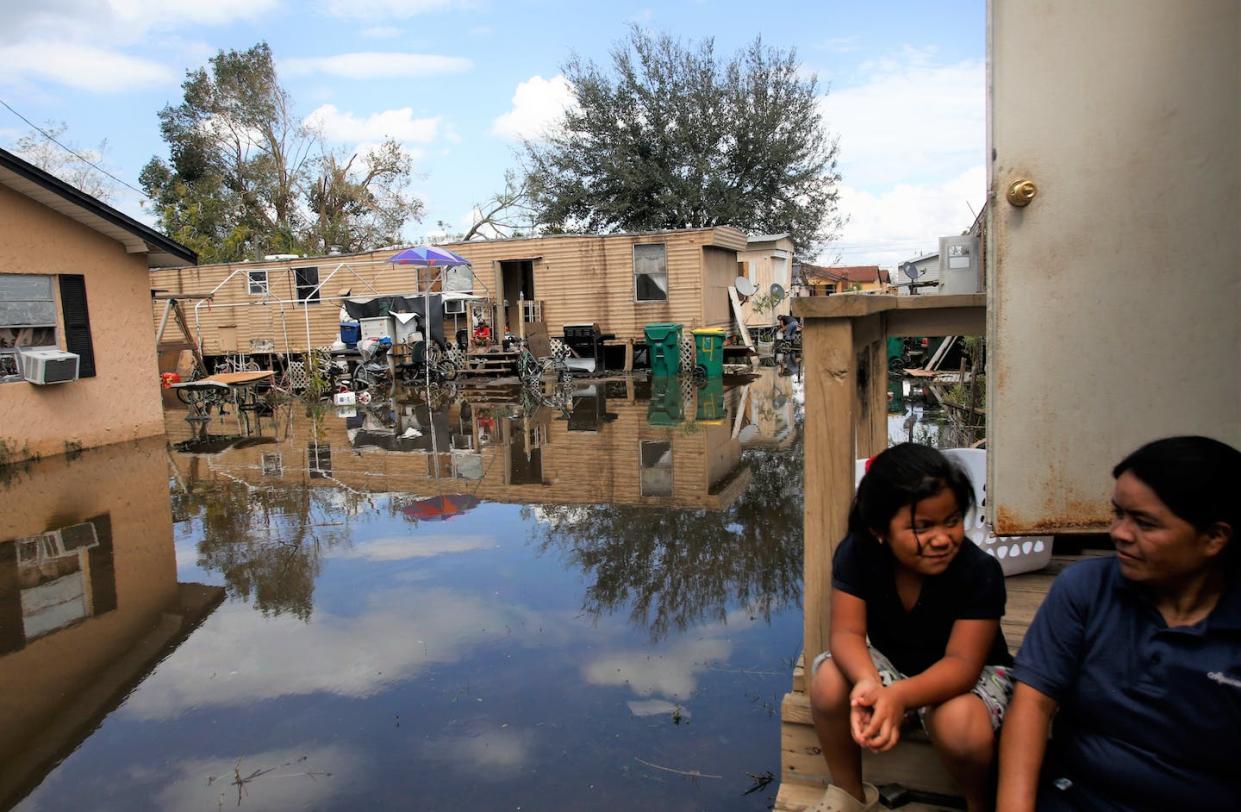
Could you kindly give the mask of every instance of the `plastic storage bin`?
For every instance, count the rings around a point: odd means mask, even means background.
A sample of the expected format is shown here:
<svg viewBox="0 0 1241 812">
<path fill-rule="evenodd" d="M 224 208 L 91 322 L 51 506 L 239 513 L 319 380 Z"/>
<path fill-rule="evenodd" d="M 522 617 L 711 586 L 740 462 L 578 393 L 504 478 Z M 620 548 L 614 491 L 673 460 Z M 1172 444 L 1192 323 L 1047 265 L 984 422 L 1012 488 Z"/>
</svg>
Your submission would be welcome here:
<svg viewBox="0 0 1241 812">
<path fill-rule="evenodd" d="M 714 328 L 700 328 L 692 331 L 694 338 L 696 365 L 703 368 L 708 378 L 722 378 L 723 372 L 723 352 L 725 333 L 724 329 Z"/>
<path fill-rule="evenodd" d="M 393 319 L 389 316 L 363 318 L 359 320 L 360 330 L 360 341 L 373 338 L 377 339 L 385 337 L 392 338 L 394 333 Z"/>
<path fill-rule="evenodd" d="M 361 337 L 361 330 L 360 325 L 356 322 L 340 323 L 340 338 L 341 342 L 351 349 L 355 348 Z"/>
<path fill-rule="evenodd" d="M 658 377 L 676 376 L 680 370 L 680 346 L 682 325 L 675 323 L 652 323 L 645 326 L 644 331 L 649 349 L 651 375 Z"/>
<path fill-rule="evenodd" d="M 986 487 L 986 451 L 982 449 L 940 449 L 948 458 L 965 470 L 973 487 L 978 504 L 965 517 L 966 536 L 986 553 L 998 559 L 1005 576 L 1009 576 L 1038 570 L 1047 566 L 1051 561 L 1053 536 L 997 537 L 986 523 L 987 510 Z M 865 472 L 866 459 L 855 461 L 855 483 L 860 481 Z"/>
</svg>

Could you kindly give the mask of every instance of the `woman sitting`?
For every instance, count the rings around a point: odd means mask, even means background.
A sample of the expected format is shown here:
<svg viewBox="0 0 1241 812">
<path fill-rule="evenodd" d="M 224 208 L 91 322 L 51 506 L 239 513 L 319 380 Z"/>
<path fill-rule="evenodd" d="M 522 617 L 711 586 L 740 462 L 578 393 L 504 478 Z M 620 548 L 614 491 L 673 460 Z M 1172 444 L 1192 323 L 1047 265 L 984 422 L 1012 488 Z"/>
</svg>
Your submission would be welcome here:
<svg viewBox="0 0 1241 812">
<path fill-rule="evenodd" d="M 1001 745 L 998 807 L 1006 812 L 1029 810 L 1238 810 L 1241 804 L 1241 618 L 1240 550 L 1233 538 L 1241 518 L 1241 451 L 1205 437 L 1177 437 L 1152 442 L 1126 457 L 1114 470 L 1113 519 L 1110 534 L 1118 554 L 1074 565 L 1057 578 L 1023 641 L 1013 674 L 1017 683 L 1005 722 Z"/>
</svg>

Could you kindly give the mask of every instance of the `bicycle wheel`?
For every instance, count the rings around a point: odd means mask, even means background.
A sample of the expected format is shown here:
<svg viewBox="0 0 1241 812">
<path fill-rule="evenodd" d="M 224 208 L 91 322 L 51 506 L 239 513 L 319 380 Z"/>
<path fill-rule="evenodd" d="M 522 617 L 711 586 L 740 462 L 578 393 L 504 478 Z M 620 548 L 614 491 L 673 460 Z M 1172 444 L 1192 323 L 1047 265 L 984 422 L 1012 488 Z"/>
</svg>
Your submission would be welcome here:
<svg viewBox="0 0 1241 812">
<path fill-rule="evenodd" d="M 457 366 L 450 361 L 445 360 L 440 362 L 436 368 L 436 372 L 439 378 L 444 381 L 452 381 L 457 377 L 458 371 Z"/>
<path fill-rule="evenodd" d="M 359 363 L 353 370 L 352 378 L 354 391 L 359 392 L 367 390 L 372 386 L 374 382 L 373 377 L 366 367 L 365 363 Z"/>
</svg>

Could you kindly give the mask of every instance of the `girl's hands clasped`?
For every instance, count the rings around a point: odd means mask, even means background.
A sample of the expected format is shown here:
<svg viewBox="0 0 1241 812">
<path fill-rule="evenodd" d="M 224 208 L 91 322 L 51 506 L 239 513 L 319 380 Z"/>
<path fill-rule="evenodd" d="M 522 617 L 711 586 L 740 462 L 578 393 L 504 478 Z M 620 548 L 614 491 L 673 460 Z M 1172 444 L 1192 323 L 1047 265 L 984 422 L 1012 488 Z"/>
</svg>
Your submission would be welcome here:
<svg viewBox="0 0 1241 812">
<path fill-rule="evenodd" d="M 857 744 L 875 753 L 885 752 L 891 749 L 899 742 L 901 726 L 906 712 L 906 707 L 896 691 L 884 686 L 875 678 L 865 678 L 857 682 L 850 694 L 850 713 L 852 737 Z"/>
</svg>

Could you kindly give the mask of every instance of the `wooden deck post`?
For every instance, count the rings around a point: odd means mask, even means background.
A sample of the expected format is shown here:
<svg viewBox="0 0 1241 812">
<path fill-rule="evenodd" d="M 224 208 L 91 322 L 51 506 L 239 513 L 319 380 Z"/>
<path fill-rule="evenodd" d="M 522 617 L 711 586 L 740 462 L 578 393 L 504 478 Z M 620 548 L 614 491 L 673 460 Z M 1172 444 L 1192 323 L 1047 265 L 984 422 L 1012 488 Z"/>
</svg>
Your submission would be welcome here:
<svg viewBox="0 0 1241 812">
<path fill-rule="evenodd" d="M 848 494 L 852 492 L 855 460 L 856 357 L 853 339 L 853 327 L 849 318 L 806 319 L 804 340 L 806 346 L 805 363 L 814 367 L 806 370 L 806 414 L 814 418 L 806 420 L 804 559 L 804 655 L 807 668 L 815 656 L 827 648 L 830 619 L 830 589 L 833 552 L 847 532 Z"/>
</svg>

